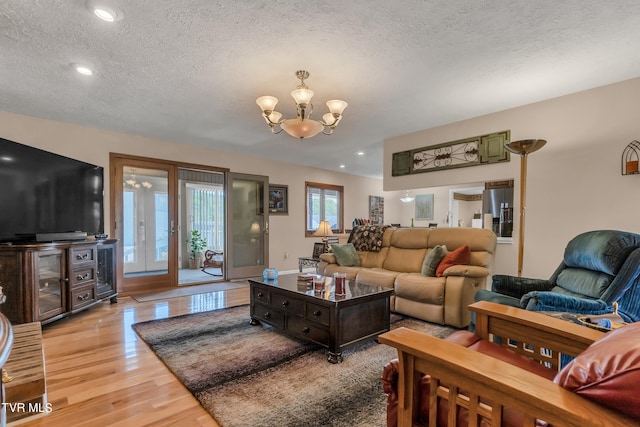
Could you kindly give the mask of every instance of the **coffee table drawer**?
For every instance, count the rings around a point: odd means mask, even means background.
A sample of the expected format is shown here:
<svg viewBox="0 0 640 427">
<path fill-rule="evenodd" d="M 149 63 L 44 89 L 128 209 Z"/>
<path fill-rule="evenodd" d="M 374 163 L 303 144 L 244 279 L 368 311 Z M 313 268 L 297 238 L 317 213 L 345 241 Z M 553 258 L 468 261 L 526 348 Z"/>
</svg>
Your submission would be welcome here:
<svg viewBox="0 0 640 427">
<path fill-rule="evenodd" d="M 254 301 L 258 301 L 263 303 L 268 304 L 270 300 L 269 297 L 270 293 L 266 290 L 258 287 L 252 287 L 251 290 Z"/>
<path fill-rule="evenodd" d="M 329 308 L 314 304 L 310 303 L 306 303 L 306 318 L 315 322 L 323 324 L 328 326 L 330 323 L 330 312 Z"/>
<path fill-rule="evenodd" d="M 304 301 L 296 299 L 286 295 L 274 292 L 271 292 L 271 305 L 287 312 L 294 314 L 298 316 L 303 316 L 304 312 Z"/>
<path fill-rule="evenodd" d="M 329 344 L 329 331 L 321 326 L 307 320 L 290 316 L 288 319 L 287 332 L 296 335 L 325 346 Z"/>
<path fill-rule="evenodd" d="M 252 307 L 252 316 L 257 320 L 265 322 L 270 324 L 280 329 L 284 329 L 285 321 L 285 315 L 278 311 L 276 311 L 269 307 L 259 304 L 253 304 Z"/>
</svg>

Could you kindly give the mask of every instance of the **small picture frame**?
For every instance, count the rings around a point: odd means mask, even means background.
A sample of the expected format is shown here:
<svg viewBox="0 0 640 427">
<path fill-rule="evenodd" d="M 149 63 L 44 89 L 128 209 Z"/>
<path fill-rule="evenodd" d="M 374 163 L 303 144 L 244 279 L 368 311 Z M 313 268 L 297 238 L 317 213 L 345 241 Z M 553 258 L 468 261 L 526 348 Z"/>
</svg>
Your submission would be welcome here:
<svg viewBox="0 0 640 427">
<path fill-rule="evenodd" d="M 312 258 L 319 258 L 322 253 L 324 253 L 325 249 L 325 244 L 323 243 L 314 243 L 314 246 Z"/>
<path fill-rule="evenodd" d="M 272 214 L 288 215 L 288 185 L 269 184 L 269 213 Z"/>
</svg>

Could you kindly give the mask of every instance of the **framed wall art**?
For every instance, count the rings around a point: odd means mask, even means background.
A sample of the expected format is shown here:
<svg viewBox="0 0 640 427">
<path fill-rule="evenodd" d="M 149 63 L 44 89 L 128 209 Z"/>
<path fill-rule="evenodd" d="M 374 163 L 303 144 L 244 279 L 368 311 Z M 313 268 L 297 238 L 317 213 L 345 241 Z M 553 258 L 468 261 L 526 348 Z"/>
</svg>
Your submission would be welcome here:
<svg viewBox="0 0 640 427">
<path fill-rule="evenodd" d="M 433 220 L 434 214 L 434 198 L 433 194 L 424 194 L 422 195 L 416 195 L 415 200 L 415 220 Z"/>
<path fill-rule="evenodd" d="M 269 187 L 269 214 L 275 214 L 288 215 L 288 186 L 284 185 L 270 184 Z"/>
<path fill-rule="evenodd" d="M 382 225 L 384 222 L 384 198 L 380 196 L 369 196 L 369 218 L 370 224 L 375 225 Z"/>
</svg>

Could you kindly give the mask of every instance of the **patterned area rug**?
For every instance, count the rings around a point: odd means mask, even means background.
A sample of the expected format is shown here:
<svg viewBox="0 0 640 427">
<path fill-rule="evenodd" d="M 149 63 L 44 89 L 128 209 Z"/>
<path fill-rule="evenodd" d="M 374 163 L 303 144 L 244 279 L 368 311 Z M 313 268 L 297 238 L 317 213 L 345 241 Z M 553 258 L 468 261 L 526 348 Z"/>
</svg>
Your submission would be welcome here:
<svg viewBox="0 0 640 427">
<path fill-rule="evenodd" d="M 249 326 L 249 305 L 237 307 L 134 324 L 133 328 L 222 427 L 280 426 L 384 426 L 386 421 L 385 399 L 380 380 L 383 366 L 398 355 L 394 349 L 371 340 L 343 352 L 344 361 L 339 364 L 328 364 L 324 350 L 314 345 L 286 337 L 267 326 Z M 403 326 L 441 337 L 446 337 L 456 329 L 392 315 L 392 328 Z"/>
</svg>

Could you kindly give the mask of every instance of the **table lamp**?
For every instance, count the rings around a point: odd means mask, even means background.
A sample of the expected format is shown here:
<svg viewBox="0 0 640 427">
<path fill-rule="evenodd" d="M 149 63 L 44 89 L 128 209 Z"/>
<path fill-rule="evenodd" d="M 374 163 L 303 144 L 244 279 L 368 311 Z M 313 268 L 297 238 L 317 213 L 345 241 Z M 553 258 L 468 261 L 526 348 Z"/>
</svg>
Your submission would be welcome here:
<svg viewBox="0 0 640 427">
<path fill-rule="evenodd" d="M 328 249 L 327 244 L 327 236 L 332 235 L 333 235 L 333 233 L 329 221 L 325 220 L 321 220 L 319 226 L 313 235 L 316 236 L 322 236 L 323 238 L 322 240 L 325 246 L 325 253 Z"/>
</svg>

